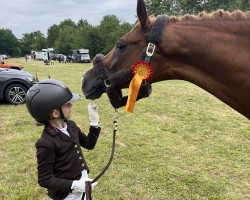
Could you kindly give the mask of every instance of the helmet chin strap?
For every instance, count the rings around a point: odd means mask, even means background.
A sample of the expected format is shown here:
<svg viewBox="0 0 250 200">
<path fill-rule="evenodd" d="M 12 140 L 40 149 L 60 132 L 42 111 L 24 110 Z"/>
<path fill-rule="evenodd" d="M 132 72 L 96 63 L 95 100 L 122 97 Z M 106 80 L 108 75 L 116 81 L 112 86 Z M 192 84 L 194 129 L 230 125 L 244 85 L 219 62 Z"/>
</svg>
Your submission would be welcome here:
<svg viewBox="0 0 250 200">
<path fill-rule="evenodd" d="M 61 107 L 60 106 L 59 110 L 61 118 L 64 122 L 67 122 L 67 120 L 64 115 Z"/>
</svg>

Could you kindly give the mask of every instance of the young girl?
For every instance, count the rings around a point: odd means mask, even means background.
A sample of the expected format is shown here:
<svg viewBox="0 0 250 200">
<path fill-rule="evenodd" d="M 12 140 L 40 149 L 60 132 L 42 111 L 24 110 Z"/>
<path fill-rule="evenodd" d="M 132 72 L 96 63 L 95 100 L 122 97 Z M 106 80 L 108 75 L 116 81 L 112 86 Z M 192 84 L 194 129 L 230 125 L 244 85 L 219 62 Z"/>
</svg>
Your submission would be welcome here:
<svg viewBox="0 0 250 200">
<path fill-rule="evenodd" d="M 100 132 L 99 123 L 99 116 L 97 110 L 97 105 L 92 102 L 88 106 L 88 110 L 90 118 L 90 126 L 88 135 L 85 135 L 75 123 L 76 122 L 69 120 L 72 110 L 72 103 L 80 98 L 80 94 L 72 94 L 68 87 L 60 81 L 49 79 L 40 82 L 29 89 L 26 96 L 26 105 L 29 112 L 36 122 L 37 125 L 45 125 L 40 139 L 36 142 L 38 170 L 38 182 L 41 187 L 47 188 L 50 199 L 57 200 L 65 199 L 66 200 L 79 200 L 84 199 L 85 185 L 85 181 L 91 181 L 93 180 L 88 178 L 89 169 L 83 154 L 81 147 L 88 149 L 94 149 L 96 143 Z M 96 185 L 98 183 L 93 183 L 92 187 Z"/>
</svg>

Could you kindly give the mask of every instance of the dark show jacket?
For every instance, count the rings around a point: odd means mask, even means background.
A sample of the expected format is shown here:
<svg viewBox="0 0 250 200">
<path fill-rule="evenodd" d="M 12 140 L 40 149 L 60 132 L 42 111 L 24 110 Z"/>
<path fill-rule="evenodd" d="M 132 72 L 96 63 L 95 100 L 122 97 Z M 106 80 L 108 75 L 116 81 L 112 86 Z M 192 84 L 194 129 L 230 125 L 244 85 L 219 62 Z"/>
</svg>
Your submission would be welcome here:
<svg viewBox="0 0 250 200">
<path fill-rule="evenodd" d="M 45 127 L 40 138 L 36 143 L 37 154 L 38 172 L 38 182 L 40 186 L 48 189 L 48 196 L 54 200 L 59 199 L 64 199 L 68 194 L 72 192 L 71 187 L 73 180 L 79 180 L 81 176 L 81 172 L 85 169 L 89 172 L 89 170 L 81 149 L 80 146 L 86 149 L 91 150 L 95 147 L 101 129 L 90 126 L 89 131 L 87 137 L 73 121 L 67 121 L 67 130 L 69 133 L 70 137 L 63 133 L 58 129 L 53 127 L 50 125 L 45 125 Z"/>
</svg>

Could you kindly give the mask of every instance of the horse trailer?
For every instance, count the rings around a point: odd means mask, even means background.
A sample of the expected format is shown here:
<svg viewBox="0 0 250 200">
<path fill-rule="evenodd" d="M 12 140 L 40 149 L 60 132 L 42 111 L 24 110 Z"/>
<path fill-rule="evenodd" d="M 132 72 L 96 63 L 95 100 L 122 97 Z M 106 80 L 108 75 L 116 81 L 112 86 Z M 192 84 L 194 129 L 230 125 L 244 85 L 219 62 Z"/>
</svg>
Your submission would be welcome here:
<svg viewBox="0 0 250 200">
<path fill-rule="evenodd" d="M 73 62 L 82 63 L 90 63 L 89 49 L 75 49 L 77 50 L 73 50 L 72 53 L 72 60 Z"/>
</svg>

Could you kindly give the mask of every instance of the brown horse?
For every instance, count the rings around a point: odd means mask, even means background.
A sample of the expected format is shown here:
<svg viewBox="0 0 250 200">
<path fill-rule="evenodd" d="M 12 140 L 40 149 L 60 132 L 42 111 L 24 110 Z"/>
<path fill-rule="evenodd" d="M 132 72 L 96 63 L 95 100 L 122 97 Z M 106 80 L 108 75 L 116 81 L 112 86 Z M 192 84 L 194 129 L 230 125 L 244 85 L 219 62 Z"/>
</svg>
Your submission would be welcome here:
<svg viewBox="0 0 250 200">
<path fill-rule="evenodd" d="M 85 73 L 83 78 L 82 89 L 86 98 L 93 99 L 99 98 L 104 92 L 108 91 L 111 102 L 114 107 L 124 106 L 124 100 L 121 95 L 120 89 L 128 86 L 132 77 L 131 68 L 136 61 L 143 60 L 151 64 L 153 70 L 152 77 L 146 82 L 149 84 L 165 80 L 176 79 L 189 81 L 209 92 L 228 105 L 249 119 L 250 119 L 250 12 L 245 13 L 238 11 L 230 13 L 219 10 L 211 14 L 203 12 L 196 16 L 191 15 L 187 15 L 180 17 L 173 17 L 161 16 L 156 18 L 147 15 L 145 4 L 143 0 L 138 0 L 137 9 L 137 13 L 139 20 L 133 29 L 123 37 L 119 39 L 116 45 L 107 55 L 103 57 L 99 55 L 94 59 L 94 67 Z M 151 89 L 149 86 L 146 91 L 140 91 L 138 99 L 149 96 Z M 108 88 L 102 79 L 106 79 L 110 86 Z M 147 55 L 147 53 L 154 55 L 152 57 Z"/>
</svg>

